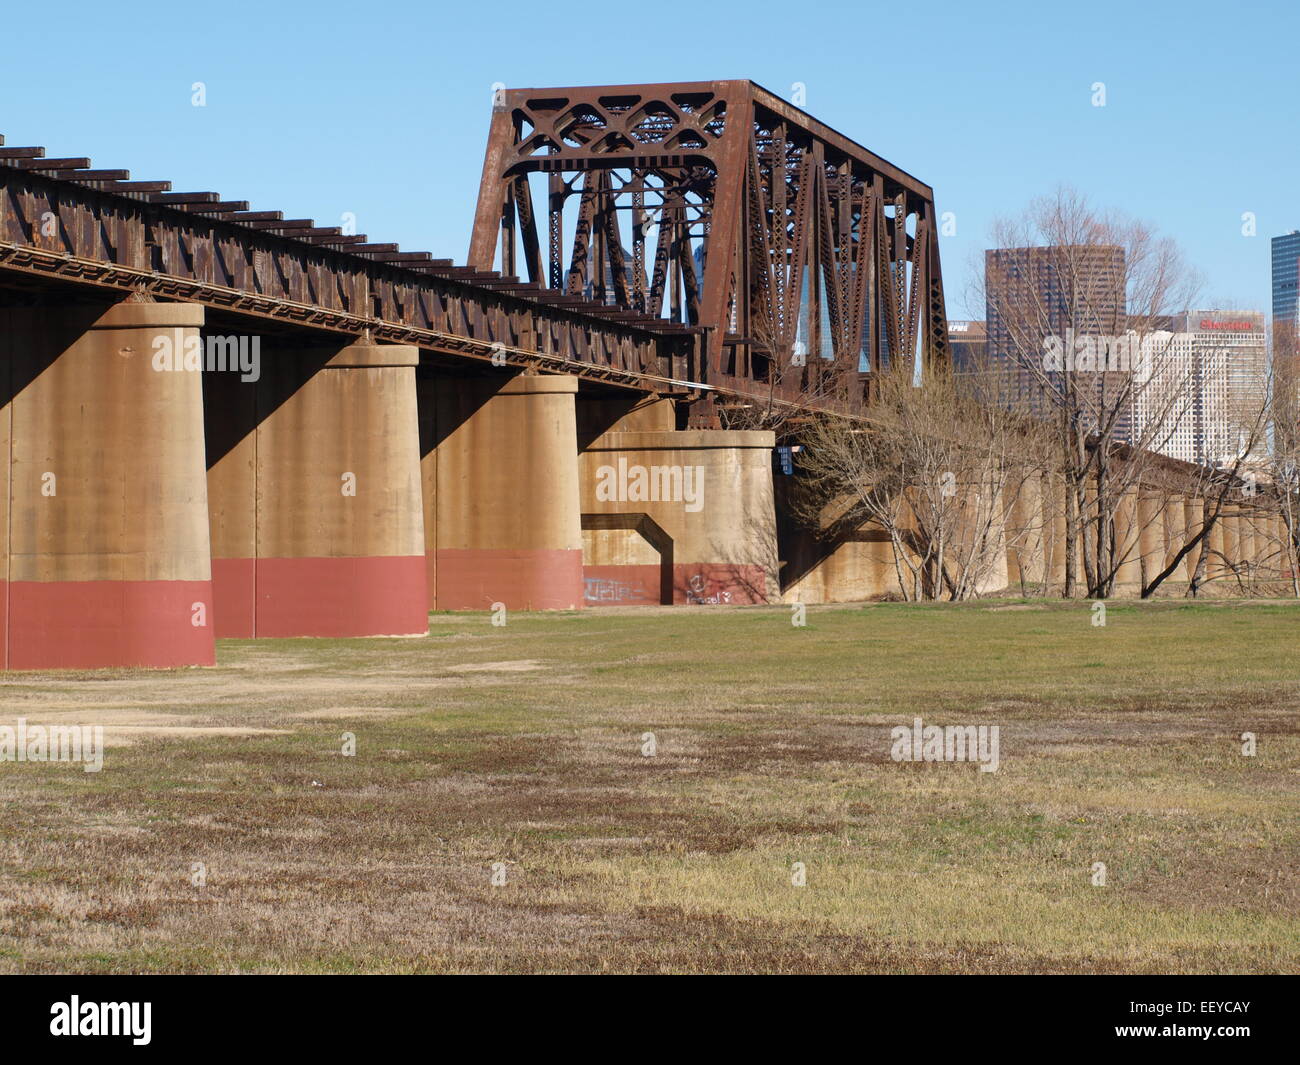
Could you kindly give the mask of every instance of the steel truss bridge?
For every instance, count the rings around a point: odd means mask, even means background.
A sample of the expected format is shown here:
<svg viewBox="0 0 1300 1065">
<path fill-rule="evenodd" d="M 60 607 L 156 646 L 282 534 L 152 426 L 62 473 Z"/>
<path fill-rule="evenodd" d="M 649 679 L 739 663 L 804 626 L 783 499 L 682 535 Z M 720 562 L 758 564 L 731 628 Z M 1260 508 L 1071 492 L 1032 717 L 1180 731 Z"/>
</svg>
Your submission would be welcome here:
<svg viewBox="0 0 1300 1065">
<path fill-rule="evenodd" d="M 0 146 L 0 286 L 39 297 L 53 285 L 197 303 L 220 315 L 417 346 L 439 362 L 484 360 L 676 397 L 690 406 L 692 424 L 716 426 L 728 403 L 757 399 L 855 408 L 868 401 L 871 373 L 893 359 L 946 359 L 946 326 L 933 194 L 930 187 L 750 81 L 502 91 L 495 101 L 467 265 L 264 209 L 211 191 L 176 192 L 166 180 L 133 180 L 128 170 L 96 169 L 86 157 L 49 157 L 43 148 Z"/>
</svg>

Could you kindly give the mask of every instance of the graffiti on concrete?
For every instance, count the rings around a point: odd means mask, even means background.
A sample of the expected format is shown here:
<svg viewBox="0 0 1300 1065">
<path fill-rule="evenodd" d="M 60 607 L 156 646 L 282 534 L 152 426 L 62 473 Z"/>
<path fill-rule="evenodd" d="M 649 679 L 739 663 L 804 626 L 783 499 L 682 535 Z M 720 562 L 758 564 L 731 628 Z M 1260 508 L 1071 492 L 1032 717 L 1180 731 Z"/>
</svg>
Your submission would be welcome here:
<svg viewBox="0 0 1300 1065">
<path fill-rule="evenodd" d="M 589 603 L 624 603 L 645 602 L 644 592 L 635 585 L 624 581 L 597 577 L 585 577 L 584 582 L 584 600 Z"/>
<path fill-rule="evenodd" d="M 714 591 L 710 594 L 709 583 L 705 575 L 696 573 L 687 580 L 686 598 L 687 604 L 698 605 L 711 605 L 726 604 L 732 601 L 732 592 L 724 588 Z"/>
</svg>

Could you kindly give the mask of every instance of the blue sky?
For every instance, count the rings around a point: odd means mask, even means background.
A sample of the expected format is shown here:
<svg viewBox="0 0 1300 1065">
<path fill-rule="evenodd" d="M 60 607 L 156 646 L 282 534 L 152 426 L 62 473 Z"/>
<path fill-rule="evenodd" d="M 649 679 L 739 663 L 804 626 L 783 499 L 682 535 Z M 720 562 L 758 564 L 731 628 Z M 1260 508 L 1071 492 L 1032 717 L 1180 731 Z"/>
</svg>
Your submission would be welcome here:
<svg viewBox="0 0 1300 1065">
<path fill-rule="evenodd" d="M 171 179 L 177 191 L 210 190 L 331 226 L 350 211 L 368 236 L 463 261 L 467 250 L 494 81 L 511 87 L 749 78 L 786 97 L 796 81 L 807 86 L 806 110 L 935 187 L 938 210 L 956 212 L 957 233 L 942 244 L 950 317 L 982 316 L 963 304 L 972 265 L 980 260 L 992 220 L 1065 182 L 1174 236 L 1208 279 L 1203 304 L 1267 308 L 1270 236 L 1300 227 L 1300 14 L 1291 0 L 1057 4 L 1034 2 L 901 4 L 902 18 L 875 2 L 645 4 L 390 3 L 367 6 L 331 2 L 106 5 L 73 1 L 9 27 L 0 78 L 0 130 L 9 145 L 44 144 L 52 155 L 89 155 L 99 167 L 129 168 L 134 179 Z M 191 85 L 205 82 L 207 106 L 191 106 Z M 1258 236 L 1242 236 L 1242 213 L 1257 217 Z M 1092 84 L 1106 85 L 1106 107 L 1092 106 Z"/>
</svg>

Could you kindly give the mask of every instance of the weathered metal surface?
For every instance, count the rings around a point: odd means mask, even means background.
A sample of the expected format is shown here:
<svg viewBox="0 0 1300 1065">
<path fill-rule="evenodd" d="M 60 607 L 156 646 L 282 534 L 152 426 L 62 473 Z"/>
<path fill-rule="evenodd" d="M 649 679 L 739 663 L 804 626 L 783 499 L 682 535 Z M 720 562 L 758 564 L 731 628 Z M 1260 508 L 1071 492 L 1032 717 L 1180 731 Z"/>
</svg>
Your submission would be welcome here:
<svg viewBox="0 0 1300 1065">
<path fill-rule="evenodd" d="M 947 335 L 933 193 L 928 186 L 750 81 L 507 90 L 500 93 L 492 121 L 469 256 L 471 268 L 515 270 L 520 261 L 529 282 L 707 330 L 704 382 L 744 394 L 772 391 L 784 398 L 860 404 L 870 375 L 892 358 L 946 359 Z M 533 205 L 544 178 L 547 218 L 545 255 Z"/>
<path fill-rule="evenodd" d="M 93 170 L 87 157 L 45 158 L 44 148 L 0 148 L 0 271 L 190 301 L 221 310 L 470 357 L 560 371 L 685 398 L 731 394 L 854 408 L 866 401 L 870 374 L 891 359 L 946 359 L 947 336 L 932 189 L 750 81 L 661 85 L 504 91 L 494 111 L 467 267 L 266 210 L 210 192 L 173 192 L 166 181 L 132 181 L 125 170 Z"/>
</svg>

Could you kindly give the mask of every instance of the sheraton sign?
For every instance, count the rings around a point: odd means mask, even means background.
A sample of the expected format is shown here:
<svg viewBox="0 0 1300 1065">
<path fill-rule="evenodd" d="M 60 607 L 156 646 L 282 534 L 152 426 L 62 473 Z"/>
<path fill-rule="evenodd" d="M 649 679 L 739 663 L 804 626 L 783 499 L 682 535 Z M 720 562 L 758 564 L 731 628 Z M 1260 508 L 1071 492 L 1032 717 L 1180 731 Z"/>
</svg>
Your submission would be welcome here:
<svg viewBox="0 0 1300 1065">
<path fill-rule="evenodd" d="M 1248 319 L 1228 320 L 1218 320 L 1210 318 L 1202 318 L 1199 323 L 1199 328 L 1203 331 L 1248 332 L 1256 331 L 1261 328 L 1259 324 Z"/>
</svg>

